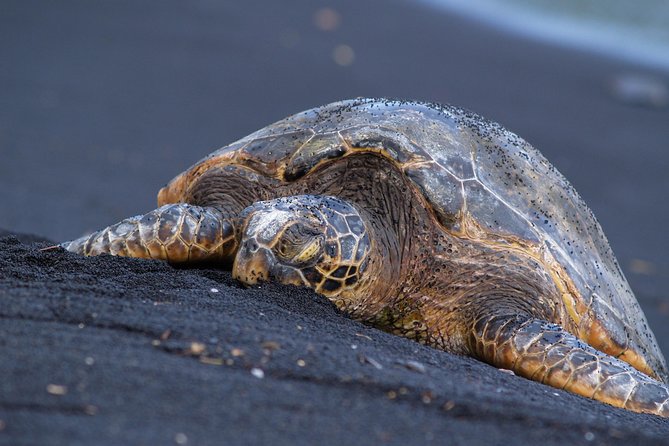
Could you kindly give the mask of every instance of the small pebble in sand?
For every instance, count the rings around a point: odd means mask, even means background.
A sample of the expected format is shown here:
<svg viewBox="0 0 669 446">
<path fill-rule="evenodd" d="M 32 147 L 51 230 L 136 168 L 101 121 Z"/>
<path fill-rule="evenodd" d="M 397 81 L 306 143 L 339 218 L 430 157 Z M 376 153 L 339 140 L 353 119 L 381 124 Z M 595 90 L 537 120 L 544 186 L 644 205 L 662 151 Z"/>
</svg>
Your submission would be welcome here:
<svg viewBox="0 0 669 446">
<path fill-rule="evenodd" d="M 401 363 L 408 369 L 419 373 L 425 373 L 426 371 L 426 366 L 421 363 L 417 361 L 409 360 Z"/>
<path fill-rule="evenodd" d="M 238 348 L 232 348 L 230 352 L 233 357 L 239 357 L 244 355 L 245 353 L 242 349 Z"/>
<path fill-rule="evenodd" d="M 587 431 L 584 435 L 585 440 L 589 442 L 593 441 L 595 438 L 595 437 L 594 433 Z"/>
<path fill-rule="evenodd" d="M 433 394 L 429 391 L 425 391 L 427 392 L 423 392 L 421 396 L 421 401 L 425 404 L 429 404 L 431 403 L 433 399 Z"/>
<path fill-rule="evenodd" d="M 372 358 L 362 354 L 359 354 L 358 358 L 361 364 L 368 364 L 379 370 L 383 369 L 383 367 L 379 362 Z"/>
<path fill-rule="evenodd" d="M 262 349 L 272 352 L 270 351 L 278 350 L 281 346 L 278 342 L 272 341 L 266 341 L 261 344 Z"/>
<path fill-rule="evenodd" d="M 259 379 L 263 379 L 265 375 L 263 370 L 259 368 L 252 368 L 251 371 L 250 371 L 253 376 Z"/>
<path fill-rule="evenodd" d="M 198 355 L 202 354 L 205 350 L 206 348 L 205 344 L 198 342 L 191 342 L 191 343 L 187 352 L 188 353 L 192 355 Z"/>
<path fill-rule="evenodd" d="M 93 357 L 86 357 L 84 361 L 86 365 L 90 366 L 94 365 L 95 361 Z"/>
<path fill-rule="evenodd" d="M 305 367 L 307 362 L 302 359 L 298 359 L 297 362 L 296 362 L 299 367 Z"/>
<path fill-rule="evenodd" d="M 223 359 L 221 358 L 209 357 L 203 356 L 199 358 L 199 361 L 204 364 L 218 366 L 223 365 Z"/>
<path fill-rule="evenodd" d="M 48 384 L 46 388 L 47 392 L 52 395 L 53 395 L 61 396 L 67 394 L 68 390 L 67 386 L 63 385 L 53 384 Z"/>
<path fill-rule="evenodd" d="M 216 288 L 211 288 L 210 291 L 212 293 L 219 293 L 219 290 Z"/>
</svg>

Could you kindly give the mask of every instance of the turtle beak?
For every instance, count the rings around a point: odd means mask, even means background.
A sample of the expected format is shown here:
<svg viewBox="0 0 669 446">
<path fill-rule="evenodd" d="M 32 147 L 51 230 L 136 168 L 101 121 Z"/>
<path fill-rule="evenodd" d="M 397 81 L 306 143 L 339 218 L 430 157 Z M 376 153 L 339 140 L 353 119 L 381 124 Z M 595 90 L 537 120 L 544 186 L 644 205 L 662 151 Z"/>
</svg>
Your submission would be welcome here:
<svg viewBox="0 0 669 446">
<path fill-rule="evenodd" d="M 267 281 L 270 279 L 270 271 L 271 267 L 276 261 L 270 250 L 264 247 L 259 247 L 255 240 L 246 240 L 239 249 L 234 261 L 232 271 L 233 278 L 249 286 L 255 285 L 260 282 Z"/>
<path fill-rule="evenodd" d="M 272 281 L 284 284 L 303 286 L 307 284 L 297 269 L 284 265 L 277 261 L 270 248 L 261 246 L 254 240 L 246 240 L 241 246 L 234 261 L 232 271 L 233 278 L 248 286 L 254 286 L 261 282 Z"/>
</svg>

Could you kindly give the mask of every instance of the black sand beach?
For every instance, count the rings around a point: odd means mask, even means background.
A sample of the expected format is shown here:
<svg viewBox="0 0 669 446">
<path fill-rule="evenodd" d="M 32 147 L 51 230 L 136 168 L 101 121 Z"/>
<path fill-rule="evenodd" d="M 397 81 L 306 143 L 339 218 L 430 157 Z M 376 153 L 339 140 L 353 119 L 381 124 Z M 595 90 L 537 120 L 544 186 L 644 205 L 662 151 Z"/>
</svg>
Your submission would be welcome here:
<svg viewBox="0 0 669 446">
<path fill-rule="evenodd" d="M 0 226 L 0 295 L 0 444 L 351 444 L 424 442 L 464 444 L 650 444 L 669 443 L 669 422 L 655 417 L 633 414 L 515 377 L 473 360 L 438 352 L 351 322 L 322 299 L 306 291 L 269 285 L 259 290 L 242 290 L 225 271 L 176 269 L 158 262 L 106 257 L 84 259 L 59 251 L 39 252 L 45 240 L 64 241 L 154 207 L 156 191 L 173 176 L 210 151 L 286 115 L 327 102 L 357 96 L 389 96 L 451 103 L 476 111 L 517 132 L 538 148 L 569 178 L 599 218 L 666 356 L 669 352 L 669 239 L 666 235 L 669 152 L 669 110 L 622 103 L 611 94 L 610 83 L 617 75 L 633 73 L 669 80 L 667 74 L 586 53 L 531 42 L 428 7 L 397 1 L 271 2 L 255 0 L 224 5 L 215 1 L 166 2 L 6 1 L 0 13 Z M 316 21 L 313 17 L 325 6 L 337 12 Z"/>
</svg>

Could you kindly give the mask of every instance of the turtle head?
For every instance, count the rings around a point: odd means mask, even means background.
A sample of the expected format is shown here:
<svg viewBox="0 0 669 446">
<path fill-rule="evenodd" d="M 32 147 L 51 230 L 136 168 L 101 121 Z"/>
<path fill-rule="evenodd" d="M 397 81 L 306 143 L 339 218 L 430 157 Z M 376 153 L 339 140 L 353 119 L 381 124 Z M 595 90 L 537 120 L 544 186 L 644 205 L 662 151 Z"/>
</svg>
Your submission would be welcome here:
<svg viewBox="0 0 669 446">
<path fill-rule="evenodd" d="M 244 283 L 250 285 L 269 280 L 287 284 L 307 286 L 330 298 L 355 290 L 361 281 L 366 269 L 370 247 L 370 240 L 363 220 L 353 206 L 345 201 L 334 197 L 301 195 L 255 203 L 244 210 L 241 215 L 243 222 L 240 247 L 233 265 L 233 276 Z"/>
</svg>

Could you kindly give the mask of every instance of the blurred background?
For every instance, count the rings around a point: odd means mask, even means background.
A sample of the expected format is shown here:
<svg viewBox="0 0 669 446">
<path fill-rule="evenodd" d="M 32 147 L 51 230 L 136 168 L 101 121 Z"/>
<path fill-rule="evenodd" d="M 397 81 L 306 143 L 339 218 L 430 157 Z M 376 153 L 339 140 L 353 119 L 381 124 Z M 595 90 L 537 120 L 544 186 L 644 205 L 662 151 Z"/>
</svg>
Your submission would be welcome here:
<svg viewBox="0 0 669 446">
<path fill-rule="evenodd" d="M 153 208 L 157 189 L 207 153 L 287 115 L 329 102 L 357 96 L 386 96 L 451 103 L 472 110 L 503 124 L 535 145 L 566 175 L 597 215 L 664 348 L 669 351 L 669 269 L 668 252 L 669 192 L 669 3 L 664 1 L 432 0 L 419 1 L 381 0 L 305 0 L 224 2 L 219 0 L 103 1 L 79 0 L 3 0 L 0 10 L 0 229 L 41 235 L 60 242 Z"/>
<path fill-rule="evenodd" d="M 623 58 L 638 63 L 654 65 L 669 69 L 669 3 L 664 0 L 640 0 L 633 2 L 625 0 L 563 0 L 559 1 L 545 0 L 424 0 L 438 7 L 470 15 L 486 21 L 488 24 L 533 38 L 579 49 L 593 50 L 615 58 Z"/>
</svg>

